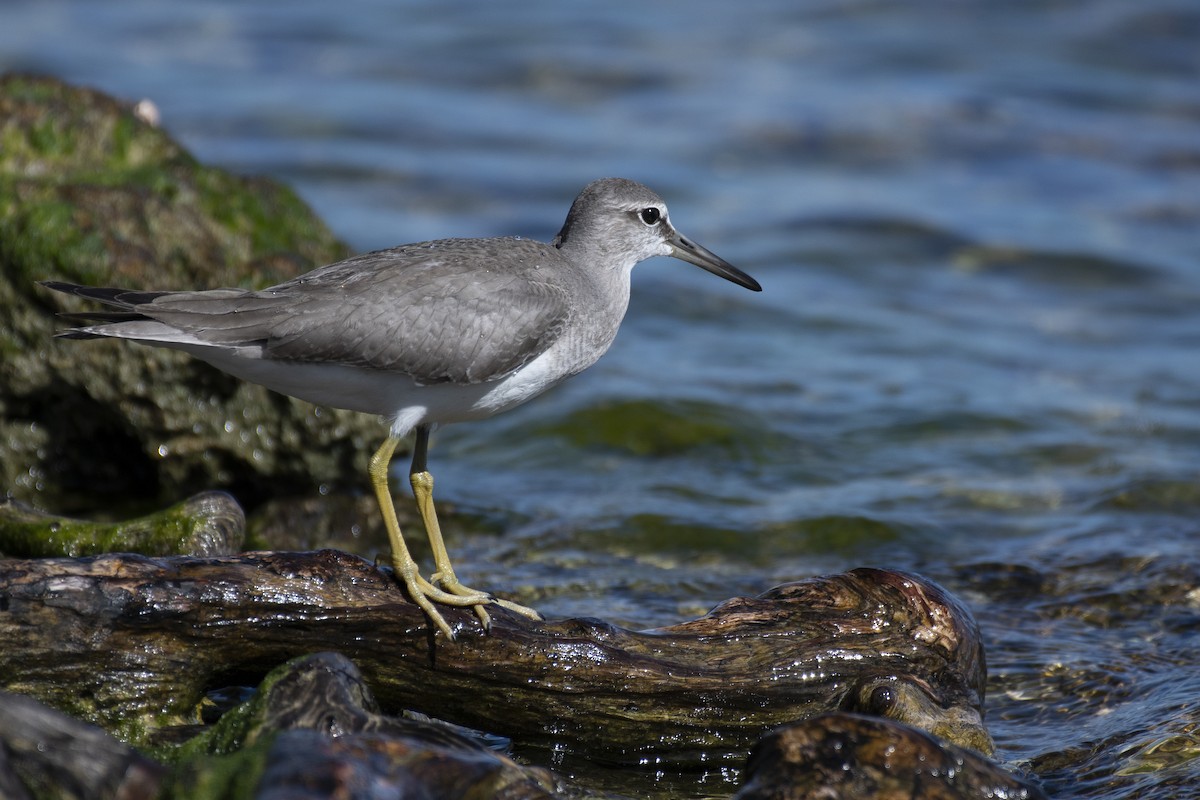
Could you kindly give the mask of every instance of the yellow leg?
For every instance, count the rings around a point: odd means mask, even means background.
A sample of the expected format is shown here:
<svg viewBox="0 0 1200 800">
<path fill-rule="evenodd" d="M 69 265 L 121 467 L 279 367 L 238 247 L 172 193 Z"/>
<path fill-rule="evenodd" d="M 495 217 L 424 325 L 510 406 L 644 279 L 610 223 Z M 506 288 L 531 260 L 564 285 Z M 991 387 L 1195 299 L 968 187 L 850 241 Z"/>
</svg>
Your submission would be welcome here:
<svg viewBox="0 0 1200 800">
<path fill-rule="evenodd" d="M 388 483 L 388 469 L 395 450 L 401 440 L 395 437 L 389 437 L 374 454 L 369 464 L 369 474 L 388 533 L 392 551 L 392 563 L 397 575 L 403 582 L 410 596 L 423 610 L 429 618 L 451 641 L 455 639 L 454 633 L 439 611 L 434 607 L 433 602 L 456 606 L 476 605 L 487 601 L 488 596 L 482 593 L 466 596 L 441 590 L 419 575 L 418 568 L 407 547 L 400 529 Z"/>
<path fill-rule="evenodd" d="M 435 571 L 431 577 L 432 581 L 450 594 L 464 598 L 483 597 L 475 605 L 475 611 L 485 628 L 490 627 L 490 617 L 485 608 L 485 603 L 493 603 L 539 621 L 541 616 L 536 610 L 474 590 L 462 584 L 455 574 L 440 528 L 433 499 L 433 477 L 426 467 L 426 460 L 430 430 L 426 425 L 417 428 L 410 479 L 414 494 L 431 546 L 435 563 Z"/>
</svg>

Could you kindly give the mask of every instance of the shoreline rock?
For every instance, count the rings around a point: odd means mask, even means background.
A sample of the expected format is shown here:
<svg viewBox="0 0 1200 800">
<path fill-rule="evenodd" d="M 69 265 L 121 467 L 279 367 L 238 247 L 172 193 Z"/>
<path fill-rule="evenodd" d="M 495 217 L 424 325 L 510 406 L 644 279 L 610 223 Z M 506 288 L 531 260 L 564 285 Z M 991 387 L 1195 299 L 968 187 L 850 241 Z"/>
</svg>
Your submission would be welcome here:
<svg viewBox="0 0 1200 800">
<path fill-rule="evenodd" d="M 70 86 L 52 78 L 9 74 L 0 76 L 0 307 L 10 323 L 0 333 L 7 377 L 0 390 L 0 477 L 11 498 L 68 513 L 132 503 L 162 506 L 203 489 L 228 489 L 250 509 L 267 498 L 313 491 L 319 486 L 365 488 L 365 463 L 385 428 L 372 416 L 315 407 L 234 379 L 180 353 L 124 343 L 55 341 L 55 311 L 80 310 L 77 301 L 40 289 L 34 281 L 52 279 L 136 288 L 266 286 L 349 253 L 293 191 L 268 179 L 240 177 L 199 163 L 163 130 L 148 123 L 131 106 L 97 91 Z"/>
</svg>

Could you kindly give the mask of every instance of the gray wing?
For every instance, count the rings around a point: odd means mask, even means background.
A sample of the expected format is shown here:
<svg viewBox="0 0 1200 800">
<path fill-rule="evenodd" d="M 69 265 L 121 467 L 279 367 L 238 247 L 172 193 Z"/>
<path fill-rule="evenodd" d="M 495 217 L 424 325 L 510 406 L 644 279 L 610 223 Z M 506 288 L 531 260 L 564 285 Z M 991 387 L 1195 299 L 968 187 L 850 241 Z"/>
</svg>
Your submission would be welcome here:
<svg viewBox="0 0 1200 800">
<path fill-rule="evenodd" d="M 228 291 L 165 294 L 134 308 L 141 314 L 192 335 L 199 342 L 229 348 L 257 348 L 263 357 L 303 362 L 332 363 L 401 372 L 422 383 L 477 383 L 504 377 L 545 351 L 560 335 L 570 314 L 565 290 L 540 279 L 539 267 L 551 266 L 558 252 L 541 243 L 509 240 L 444 240 L 371 253 L 325 267 L 273 288 L 231 296 Z"/>
</svg>

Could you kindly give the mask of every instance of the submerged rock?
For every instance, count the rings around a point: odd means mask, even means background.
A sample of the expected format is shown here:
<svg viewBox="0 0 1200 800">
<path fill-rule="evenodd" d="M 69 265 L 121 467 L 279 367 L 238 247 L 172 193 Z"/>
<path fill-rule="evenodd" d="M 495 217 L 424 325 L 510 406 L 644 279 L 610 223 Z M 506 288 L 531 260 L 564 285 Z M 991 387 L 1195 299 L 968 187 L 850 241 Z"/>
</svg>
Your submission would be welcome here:
<svg viewBox="0 0 1200 800">
<path fill-rule="evenodd" d="M 246 503 L 327 484 L 359 486 L 371 448 L 384 431 L 376 418 L 312 406 L 234 379 L 181 353 L 117 342 L 65 342 L 53 340 L 56 311 L 81 310 L 77 300 L 40 289 L 34 281 L 48 279 L 139 288 L 263 287 L 347 255 L 347 251 L 292 191 L 270 180 L 239 177 L 199 163 L 162 130 L 145 121 L 133 108 L 97 91 L 72 87 L 50 78 L 5 75 L 0 78 L 0 309 L 7 323 L 0 331 L 5 373 L 0 392 L 0 480 L 13 498 L 72 511 L 121 499 L 173 501 L 199 489 L 228 488 Z"/>
</svg>

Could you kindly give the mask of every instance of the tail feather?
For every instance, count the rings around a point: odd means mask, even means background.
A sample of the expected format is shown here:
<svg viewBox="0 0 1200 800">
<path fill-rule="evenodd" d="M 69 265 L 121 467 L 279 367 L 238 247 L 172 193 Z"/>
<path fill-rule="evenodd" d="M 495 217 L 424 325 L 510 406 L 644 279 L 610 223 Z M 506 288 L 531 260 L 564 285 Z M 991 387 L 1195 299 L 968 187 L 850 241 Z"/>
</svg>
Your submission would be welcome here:
<svg viewBox="0 0 1200 800">
<path fill-rule="evenodd" d="M 53 334 L 55 338 L 68 339 L 92 339 L 111 338 L 106 335 L 92 332 L 88 329 L 84 328 L 70 328 L 57 331 Z"/>
<path fill-rule="evenodd" d="M 52 290 L 99 302 L 128 311 L 138 305 L 152 302 L 157 298 L 169 293 L 162 291 L 136 291 L 113 287 L 92 287 L 64 282 L 48 281 L 39 281 L 40 285 Z"/>
<path fill-rule="evenodd" d="M 157 346 L 247 351 L 253 358 L 261 353 L 265 341 L 251 315 L 229 317 L 223 327 L 207 330 L 203 322 L 225 316 L 228 300 L 246 297 L 245 290 L 224 289 L 199 292 L 135 291 L 112 287 L 93 287 L 55 281 L 40 281 L 40 285 L 52 290 L 109 305 L 113 310 L 59 312 L 57 316 L 76 326 L 55 332 L 57 338 L 76 339 L 121 338 Z M 251 310 L 272 305 L 269 301 L 247 303 Z M 159 315 L 180 318 L 178 324 L 159 319 Z M 153 302 L 167 296 L 170 306 Z M 190 306 L 192 310 L 174 310 L 180 304 Z M 153 316 L 142 311 L 154 311 Z"/>
<path fill-rule="evenodd" d="M 99 311 L 91 312 L 60 312 L 56 316 L 72 323 L 108 323 L 125 322 L 149 319 L 145 315 L 130 311 L 115 311 L 109 312 Z"/>
</svg>

